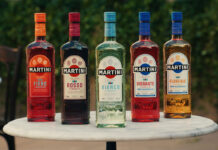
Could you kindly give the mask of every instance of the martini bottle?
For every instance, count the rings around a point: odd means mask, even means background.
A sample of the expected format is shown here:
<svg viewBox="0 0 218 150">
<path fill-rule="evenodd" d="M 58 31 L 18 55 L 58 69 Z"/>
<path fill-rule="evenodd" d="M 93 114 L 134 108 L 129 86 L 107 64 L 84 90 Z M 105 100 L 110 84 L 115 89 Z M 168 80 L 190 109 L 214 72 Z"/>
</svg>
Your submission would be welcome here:
<svg viewBox="0 0 218 150">
<path fill-rule="evenodd" d="M 166 118 L 190 118 L 191 116 L 191 45 L 182 38 L 182 13 L 180 12 L 173 12 L 172 15 L 172 39 L 168 41 L 165 43 L 163 48 L 164 70 L 163 75 L 164 73 L 164 113 Z"/>
<path fill-rule="evenodd" d="M 105 38 L 104 42 L 98 45 L 96 49 L 96 107 L 96 123 L 97 127 L 125 127 L 125 69 L 124 71 L 125 65 L 125 50 L 123 46 L 116 41 L 116 29 L 115 31 L 116 13 L 114 12 L 104 12 L 105 30 Z"/>
<path fill-rule="evenodd" d="M 54 121 L 55 113 L 55 56 L 55 50 L 52 44 L 46 41 L 46 13 L 34 13 L 35 25 L 35 40 L 27 46 L 26 51 L 26 61 L 27 69 L 26 67 L 27 87 L 27 115 L 28 121 L 37 122 Z"/>
<path fill-rule="evenodd" d="M 139 41 L 135 42 L 130 48 L 131 58 L 131 103 L 132 117 L 132 121 L 137 122 L 150 122 L 159 120 L 159 49 L 157 44 L 151 40 L 150 35 L 150 12 L 139 12 L 139 19 L 140 22 L 139 27 Z"/>
<path fill-rule="evenodd" d="M 62 86 L 61 90 L 62 108 L 62 124 L 89 124 L 89 95 L 88 88 L 89 90 L 88 75 L 88 48 L 85 44 L 80 41 L 80 12 L 70 12 L 69 15 L 69 41 L 62 46 L 60 51 L 61 61 L 62 72 L 61 76 Z"/>
</svg>

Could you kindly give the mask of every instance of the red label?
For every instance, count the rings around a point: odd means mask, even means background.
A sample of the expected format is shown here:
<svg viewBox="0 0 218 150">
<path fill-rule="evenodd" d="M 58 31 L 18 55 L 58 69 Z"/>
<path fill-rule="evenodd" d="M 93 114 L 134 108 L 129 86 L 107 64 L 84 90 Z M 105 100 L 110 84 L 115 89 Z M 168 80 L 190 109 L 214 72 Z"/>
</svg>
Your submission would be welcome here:
<svg viewBox="0 0 218 150">
<path fill-rule="evenodd" d="M 80 36 L 80 24 L 78 23 L 70 23 L 69 26 L 69 36 Z"/>
<path fill-rule="evenodd" d="M 77 65 L 71 65 L 70 68 L 75 69 L 80 67 Z M 75 77 L 79 76 L 79 73 L 75 73 L 77 74 L 70 74 L 70 76 Z"/>
<path fill-rule="evenodd" d="M 108 66 L 108 68 L 107 66 L 105 70 L 115 70 L 115 67 L 111 66 Z M 111 79 L 115 77 L 115 75 L 106 75 L 106 77 Z"/>
<path fill-rule="evenodd" d="M 50 97 L 51 95 L 51 65 L 50 61 L 46 56 L 42 55 L 35 55 L 34 58 L 33 56 L 29 62 L 28 70 L 29 82 L 29 87 L 30 97 Z"/>
</svg>

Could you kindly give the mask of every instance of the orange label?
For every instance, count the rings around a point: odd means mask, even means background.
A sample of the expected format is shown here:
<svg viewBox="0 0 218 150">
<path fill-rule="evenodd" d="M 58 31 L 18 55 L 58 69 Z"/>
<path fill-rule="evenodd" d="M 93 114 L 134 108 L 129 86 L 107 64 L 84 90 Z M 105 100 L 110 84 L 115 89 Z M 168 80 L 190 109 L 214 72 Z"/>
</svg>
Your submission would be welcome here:
<svg viewBox="0 0 218 150">
<path fill-rule="evenodd" d="M 50 61 L 46 56 L 42 55 L 35 55 L 34 58 L 33 56 L 29 62 L 28 70 L 29 82 L 29 87 L 30 97 L 50 97 L 51 95 L 51 65 Z"/>
<path fill-rule="evenodd" d="M 35 26 L 35 36 L 46 36 L 46 27 L 45 23 L 36 23 Z"/>
<path fill-rule="evenodd" d="M 34 17 L 35 22 L 46 22 L 46 13 L 36 13 L 35 12 Z"/>
</svg>

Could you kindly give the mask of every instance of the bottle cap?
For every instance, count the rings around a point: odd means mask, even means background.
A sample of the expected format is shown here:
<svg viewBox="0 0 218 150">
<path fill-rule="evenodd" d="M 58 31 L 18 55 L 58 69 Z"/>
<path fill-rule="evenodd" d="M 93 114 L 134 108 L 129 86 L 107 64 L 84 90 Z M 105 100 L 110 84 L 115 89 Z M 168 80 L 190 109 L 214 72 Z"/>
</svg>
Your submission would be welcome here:
<svg viewBox="0 0 218 150">
<path fill-rule="evenodd" d="M 150 12 L 139 12 L 139 21 L 148 22 L 150 21 Z"/>
<path fill-rule="evenodd" d="M 116 12 L 104 12 L 104 21 L 107 22 L 116 22 Z"/>
<path fill-rule="evenodd" d="M 80 22 L 80 13 L 78 12 L 70 12 L 69 15 L 69 22 Z"/>
<path fill-rule="evenodd" d="M 173 12 L 171 13 L 172 27 L 172 34 L 175 35 L 182 35 L 182 21 L 183 15 L 182 17 L 182 12 Z"/>
<path fill-rule="evenodd" d="M 178 22 L 182 21 L 183 18 L 182 13 L 183 12 L 172 12 L 171 15 L 171 20 L 174 21 Z"/>
<path fill-rule="evenodd" d="M 80 36 L 80 23 L 79 25 L 80 21 L 80 13 L 78 12 L 70 12 L 69 15 L 69 35 L 70 37 L 75 36 Z"/>
<path fill-rule="evenodd" d="M 35 22 L 36 22 L 40 23 L 41 21 L 41 23 L 46 22 L 46 13 L 36 13 L 35 12 L 34 17 Z"/>
</svg>

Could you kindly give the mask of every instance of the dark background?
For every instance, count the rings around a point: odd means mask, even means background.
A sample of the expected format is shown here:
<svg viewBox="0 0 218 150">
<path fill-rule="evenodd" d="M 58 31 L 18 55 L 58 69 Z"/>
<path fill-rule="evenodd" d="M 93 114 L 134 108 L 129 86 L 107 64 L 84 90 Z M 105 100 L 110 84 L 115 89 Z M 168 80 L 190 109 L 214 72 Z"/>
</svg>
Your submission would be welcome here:
<svg viewBox="0 0 218 150">
<path fill-rule="evenodd" d="M 218 121 L 218 81 L 216 77 L 218 77 L 218 52 L 217 48 L 218 38 L 218 0 L 141 0 L 143 1 L 129 0 L 110 1 L 102 0 L 0 0 L 0 45 L 5 45 L 11 47 L 25 46 L 34 40 L 34 21 L 33 14 L 36 12 L 47 12 L 47 40 L 55 46 L 56 50 L 56 105 L 57 111 L 60 111 L 60 59 L 59 50 L 60 46 L 68 41 L 68 12 L 79 11 L 81 14 L 81 41 L 87 44 L 89 48 L 90 57 L 91 83 L 91 108 L 94 109 L 95 95 L 94 91 L 95 47 L 103 41 L 103 32 L 104 28 L 103 15 L 104 11 L 117 11 L 117 41 L 125 46 L 127 54 L 126 60 L 127 64 L 126 72 L 127 76 L 127 82 L 126 91 L 130 90 L 129 80 L 130 64 L 129 48 L 131 44 L 138 40 L 138 11 L 151 11 L 151 28 L 152 40 L 156 42 L 160 47 L 160 52 L 161 70 L 162 72 L 162 47 L 165 42 L 171 38 L 171 21 L 170 13 L 173 11 L 183 11 L 183 27 L 184 39 L 191 43 L 192 47 L 192 104 L 194 114 L 201 115 L 211 118 Z M 19 83 L 17 109 L 17 116 L 25 116 L 26 112 L 26 92 L 25 69 L 25 56 L 24 54 L 21 81 Z M 0 86 L 0 115 L 3 107 L 2 100 L 4 96 L 5 84 L 4 79 L 6 75 L 4 66 L 0 63 L 0 75 L 3 79 L 3 82 Z M 162 107 L 162 73 L 160 77 L 161 85 L 160 93 L 161 95 L 161 109 Z M 128 109 L 130 104 L 129 92 L 127 92 Z"/>
</svg>

